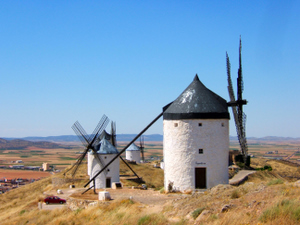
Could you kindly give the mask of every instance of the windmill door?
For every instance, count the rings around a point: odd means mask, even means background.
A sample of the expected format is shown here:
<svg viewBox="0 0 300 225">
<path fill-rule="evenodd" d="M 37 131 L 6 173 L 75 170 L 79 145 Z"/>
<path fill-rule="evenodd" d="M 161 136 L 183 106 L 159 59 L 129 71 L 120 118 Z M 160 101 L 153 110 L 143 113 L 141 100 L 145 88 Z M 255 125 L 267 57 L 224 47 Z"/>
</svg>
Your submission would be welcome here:
<svg viewBox="0 0 300 225">
<path fill-rule="evenodd" d="M 195 168 L 195 188 L 198 189 L 206 189 L 206 168 Z"/>
<path fill-rule="evenodd" d="M 112 178 L 108 177 L 106 179 L 106 188 L 111 188 L 111 179 Z"/>
</svg>

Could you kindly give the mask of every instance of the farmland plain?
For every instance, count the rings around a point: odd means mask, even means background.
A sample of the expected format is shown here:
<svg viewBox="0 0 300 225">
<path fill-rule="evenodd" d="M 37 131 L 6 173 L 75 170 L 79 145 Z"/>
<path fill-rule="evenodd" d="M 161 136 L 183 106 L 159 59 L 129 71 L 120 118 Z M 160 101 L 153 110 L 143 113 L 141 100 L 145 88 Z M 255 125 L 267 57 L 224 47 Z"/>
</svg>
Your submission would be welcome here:
<svg viewBox="0 0 300 225">
<path fill-rule="evenodd" d="M 0 166 L 19 165 L 15 163 L 18 160 L 22 160 L 22 165 L 27 166 L 42 166 L 43 163 L 48 163 L 57 170 L 62 170 L 76 162 L 77 159 L 84 150 L 84 147 L 78 142 L 65 142 L 59 144 L 63 144 L 69 148 L 62 148 L 46 149 L 33 147 L 29 147 L 25 149 L 20 149 L 0 150 Z M 299 150 L 300 146 L 300 141 L 277 141 L 271 140 L 267 141 L 253 140 L 248 140 L 248 150 L 254 157 L 286 159 L 289 157 L 289 160 L 296 163 L 300 162 L 300 154 Z M 150 141 L 144 143 L 144 155 L 146 161 L 154 161 L 159 162 L 163 157 L 163 141 Z M 230 141 L 230 150 L 239 150 L 239 145 L 237 141 Z M 121 151 L 129 142 L 118 142 L 118 150 Z M 121 155 L 125 158 L 125 152 Z M 139 142 L 135 142 L 139 146 Z M 0 172 L 3 172 L 1 168 Z"/>
</svg>

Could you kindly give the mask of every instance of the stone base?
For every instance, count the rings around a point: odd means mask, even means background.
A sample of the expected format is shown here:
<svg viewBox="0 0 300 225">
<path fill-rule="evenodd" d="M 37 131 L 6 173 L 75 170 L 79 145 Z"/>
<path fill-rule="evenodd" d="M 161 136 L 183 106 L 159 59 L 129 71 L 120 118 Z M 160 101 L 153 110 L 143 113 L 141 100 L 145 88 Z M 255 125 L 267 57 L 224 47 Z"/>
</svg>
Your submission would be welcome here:
<svg viewBox="0 0 300 225">
<path fill-rule="evenodd" d="M 111 200 L 111 198 L 109 192 L 105 191 L 101 191 L 103 192 L 99 192 L 98 197 L 99 200 L 103 201 L 107 201 Z"/>
<path fill-rule="evenodd" d="M 122 189 L 122 183 L 120 182 L 113 182 L 112 185 L 112 189 Z"/>
</svg>

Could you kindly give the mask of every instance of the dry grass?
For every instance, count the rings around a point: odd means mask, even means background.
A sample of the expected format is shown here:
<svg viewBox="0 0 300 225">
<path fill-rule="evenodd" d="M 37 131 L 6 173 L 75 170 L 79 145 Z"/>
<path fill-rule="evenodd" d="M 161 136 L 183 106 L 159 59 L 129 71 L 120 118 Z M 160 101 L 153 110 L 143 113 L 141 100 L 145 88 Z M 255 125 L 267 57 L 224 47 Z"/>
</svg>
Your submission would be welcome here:
<svg viewBox="0 0 300 225">
<path fill-rule="evenodd" d="M 149 188 L 154 188 L 158 190 L 162 188 L 164 185 L 163 181 L 164 177 L 164 171 L 159 168 L 155 168 L 154 169 L 153 164 L 147 163 L 143 164 L 130 164 L 130 165 L 135 172 L 136 172 L 138 176 L 142 178 L 142 179 Z M 123 175 L 129 175 L 134 176 L 133 172 L 122 162 L 120 162 L 120 174 Z M 135 180 L 121 180 L 124 185 L 127 186 L 137 186 L 142 185 L 139 183 Z"/>
<path fill-rule="evenodd" d="M 300 218 L 300 189 L 296 187 L 273 171 L 260 171 L 249 176 L 248 181 L 237 187 L 226 185 L 219 185 L 204 193 L 180 194 L 174 194 L 177 198 L 162 206 L 157 206 L 164 210 L 153 212 L 148 205 L 132 201 L 128 199 L 124 200 L 117 200 L 84 209 L 80 208 L 73 211 L 67 208 L 63 209 L 57 209 L 50 211 L 37 209 L 37 202 L 42 199 L 44 191 L 53 189 L 51 182 L 51 178 L 47 178 L 29 185 L 11 191 L 0 196 L 0 208 L 1 212 L 0 217 L 1 224 L 95 224 L 195 224 L 231 224 L 299 224 Z M 154 179 L 154 173 L 163 171 L 148 165 L 133 165 L 136 172 L 145 180 L 148 185 L 152 184 L 156 187 L 162 186 L 163 174 L 155 175 L 162 178 Z M 275 164 L 271 166 L 275 168 L 280 168 L 280 163 Z M 86 168 L 83 167 L 79 173 L 84 175 Z M 129 174 L 130 172 L 123 168 L 122 171 Z M 288 168 L 292 170 L 295 168 Z"/>
<path fill-rule="evenodd" d="M 0 169 L 0 175 L 1 179 L 3 177 L 14 179 L 16 178 L 31 179 L 35 179 L 40 178 L 52 176 L 51 175 L 49 172 L 36 171 L 26 170 L 16 170 Z"/>
<path fill-rule="evenodd" d="M 251 166 L 255 168 L 259 167 L 270 166 L 272 167 L 272 171 L 278 176 L 282 177 L 290 181 L 294 181 L 300 178 L 300 165 L 299 167 L 288 165 L 280 161 L 275 160 L 271 160 L 259 158 L 255 158 L 251 159 Z"/>
<path fill-rule="evenodd" d="M 37 207 L 38 202 L 44 198 L 43 192 L 50 186 L 51 178 L 45 178 L 41 180 L 31 184 L 26 185 L 17 189 L 14 189 L 6 193 L 1 195 L 0 200 L 0 211 L 4 212 L 0 214 L 0 221 L 9 221 L 16 216 L 20 214 L 27 214 L 24 212 L 34 211 Z"/>
<path fill-rule="evenodd" d="M 47 162 L 52 165 L 56 165 L 56 169 L 64 169 L 68 166 L 75 162 L 78 155 L 79 154 L 75 154 L 83 149 L 78 146 L 74 146 L 70 149 L 64 149 L 60 148 L 56 149 L 39 149 L 33 148 L 18 150 L 7 150 L 1 151 L 1 157 L 2 163 L 0 164 L 6 165 L 10 165 L 11 161 L 22 160 L 24 165 L 41 166 L 43 162 Z"/>
<path fill-rule="evenodd" d="M 141 206 L 137 203 L 130 200 L 122 200 L 107 205 L 103 204 L 85 209 L 78 209 L 72 212 L 69 208 L 51 210 L 51 211 L 42 210 L 40 211 L 36 209 L 29 211 L 21 211 L 2 224 L 52 224 L 56 225 L 69 224 L 79 225 L 84 224 L 102 224 L 106 225 L 133 224 L 166 224 L 167 220 L 162 214 L 149 214 L 149 215 L 142 213 Z"/>
</svg>

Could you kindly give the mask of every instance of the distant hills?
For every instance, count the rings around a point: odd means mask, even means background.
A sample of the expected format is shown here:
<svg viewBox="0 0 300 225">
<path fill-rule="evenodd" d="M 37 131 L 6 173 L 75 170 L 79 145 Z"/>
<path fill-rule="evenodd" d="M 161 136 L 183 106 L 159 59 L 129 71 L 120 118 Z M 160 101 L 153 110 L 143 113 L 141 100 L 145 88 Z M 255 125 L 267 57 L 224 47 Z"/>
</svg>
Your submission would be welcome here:
<svg viewBox="0 0 300 225">
<path fill-rule="evenodd" d="M 12 150 L 25 149 L 29 147 L 44 148 L 44 149 L 63 148 L 68 148 L 67 146 L 63 146 L 63 145 L 52 142 L 42 141 L 35 142 L 22 139 L 15 139 L 11 140 L 1 139 L 0 137 L 0 150 Z"/>
<path fill-rule="evenodd" d="M 58 143 L 65 142 L 80 142 L 79 138 L 75 135 L 60 135 L 62 136 L 58 136 L 38 137 L 30 137 L 18 138 L 17 140 L 24 140 L 34 142 L 54 142 Z M 144 141 L 163 141 L 163 135 L 157 134 L 153 134 L 149 135 L 143 135 Z M 134 139 L 137 135 L 138 134 L 117 134 L 117 141 L 130 141 Z M 17 139 L 15 138 L 2 138 L 8 141 L 16 140 Z"/>
<path fill-rule="evenodd" d="M 41 148 L 48 149 L 60 148 L 64 148 L 68 149 L 72 143 L 76 142 L 80 142 L 79 138 L 75 135 L 63 135 L 59 136 L 37 137 L 14 138 L 0 138 L 0 150 L 12 150 L 25 149 L 31 147 Z M 300 138 L 282 137 L 270 136 L 261 138 L 251 137 L 247 138 L 248 142 L 290 142 L 300 142 Z M 163 135 L 157 134 L 152 134 L 150 135 L 143 135 L 144 141 L 147 142 L 163 142 Z M 133 140 L 137 135 L 135 134 L 117 134 L 117 142 L 129 142 Z M 237 137 L 230 136 L 230 141 L 234 142 L 238 141 Z"/>
<path fill-rule="evenodd" d="M 0 149 L 2 144 L 3 145 L 4 145 L 3 140 L 9 141 L 13 141 L 17 145 L 16 146 L 24 144 L 25 146 L 26 142 L 21 142 L 22 139 L 24 141 L 39 142 L 38 144 L 42 146 L 51 146 L 55 143 L 68 142 L 80 142 L 79 138 L 75 135 L 62 135 L 58 136 L 38 137 L 33 137 L 17 138 L 19 139 L 13 138 L 6 138 L 0 139 Z M 300 141 L 300 138 L 282 137 L 272 136 L 268 136 L 266 137 L 259 138 L 253 137 L 248 137 L 247 140 L 252 141 L 276 141 L 280 142 L 285 141 Z M 117 134 L 117 141 L 124 142 L 130 141 L 138 135 L 136 134 Z M 159 134 L 151 134 L 149 135 L 143 135 L 144 139 L 144 141 L 163 141 L 163 135 Z M 236 136 L 230 136 L 230 141 L 236 141 L 238 140 Z M 51 142 L 52 143 L 47 143 L 47 142 Z M 56 148 L 57 146 L 53 147 Z"/>
<path fill-rule="evenodd" d="M 300 137 L 295 138 L 289 137 L 285 137 L 271 136 L 268 136 L 259 138 L 255 137 L 247 137 L 247 140 L 251 141 L 264 142 L 270 141 L 275 142 L 280 142 L 289 141 L 296 142 L 300 142 Z M 230 141 L 234 141 L 236 140 L 237 142 L 238 138 L 236 137 L 230 136 Z"/>
</svg>

